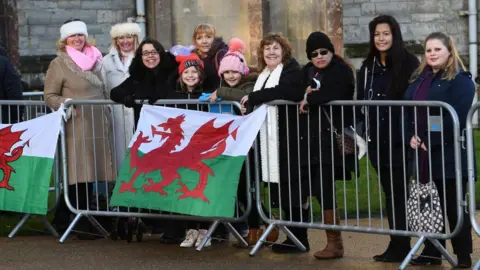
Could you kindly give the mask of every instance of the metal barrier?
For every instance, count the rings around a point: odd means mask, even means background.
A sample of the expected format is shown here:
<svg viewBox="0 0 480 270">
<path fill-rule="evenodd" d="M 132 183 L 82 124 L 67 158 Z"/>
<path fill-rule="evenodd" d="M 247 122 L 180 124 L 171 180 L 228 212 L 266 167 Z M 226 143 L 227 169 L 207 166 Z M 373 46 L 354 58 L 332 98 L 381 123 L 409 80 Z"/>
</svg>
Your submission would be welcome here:
<svg viewBox="0 0 480 270">
<path fill-rule="evenodd" d="M 477 220 L 476 215 L 476 190 L 475 186 L 476 182 L 475 173 L 476 168 L 475 157 L 474 129 L 473 122 L 473 118 L 476 112 L 480 107 L 480 102 L 476 102 L 470 109 L 467 116 L 466 129 L 466 145 L 467 149 L 468 171 L 468 175 L 469 183 L 468 181 L 469 189 L 469 210 L 471 223 L 474 230 L 477 235 L 480 236 L 480 226 Z M 480 270 L 480 260 L 478 260 L 473 269 Z"/>
<path fill-rule="evenodd" d="M 459 233 L 463 222 L 463 199 L 461 162 L 460 129 L 458 117 L 453 107 L 446 103 L 437 101 L 335 101 L 316 109 L 309 108 L 310 112 L 301 116 L 297 103 L 278 101 L 268 104 L 276 106 L 278 116 L 267 117 L 266 125 L 270 127 L 272 119 L 277 119 L 279 151 L 273 153 L 266 142 L 261 161 L 258 156 L 259 150 L 257 145 L 255 159 L 257 208 L 263 220 L 269 225 L 249 255 L 254 256 L 274 228 L 280 228 L 298 249 L 305 251 L 307 247 L 292 232 L 305 238 L 306 232 L 300 232 L 298 228 L 356 232 L 420 238 L 402 262 L 400 269 L 405 269 L 426 239 L 455 267 L 458 263 L 438 241 L 454 238 Z M 417 186 L 421 179 L 434 182 L 438 190 L 440 202 L 434 200 L 433 194 L 427 202 L 431 210 L 440 203 L 444 228 L 447 223 L 446 215 L 457 216 L 449 234 L 427 230 L 415 231 L 409 228 L 407 214 L 414 214 L 419 219 L 420 199 L 411 201 L 418 206 L 415 212 L 407 211 L 409 195 L 410 175 Z M 359 120 L 363 120 L 370 136 L 366 141 L 366 155 L 360 161 L 356 158 L 360 150 L 356 148 L 353 159 L 345 156 L 345 135 L 338 142 L 334 133 L 346 134 L 350 120 L 355 131 L 360 131 Z M 408 151 L 412 135 L 418 134 L 419 115 L 427 115 L 424 125 L 428 131 L 427 154 L 421 154 L 422 160 L 428 160 L 428 164 L 421 165 L 415 160 L 412 168 L 409 156 L 419 156 L 419 150 Z M 446 157 L 454 160 L 454 174 L 445 173 Z M 390 217 L 390 229 L 384 228 L 384 204 Z M 380 220 L 377 225 L 373 218 L 373 206 L 379 207 Z M 378 167 L 377 180 L 369 163 L 378 164 L 382 162 L 387 165 Z M 413 119 L 415 130 L 411 130 L 407 138 L 405 133 L 409 127 L 404 123 Z M 388 126 L 388 135 L 378 128 L 380 121 Z M 382 199 L 382 185 L 391 195 L 386 200 Z M 267 127 L 266 135 L 271 141 L 276 135 Z M 268 194 L 263 202 L 269 213 L 264 212 L 261 190 Z M 332 151 L 340 142 L 341 146 L 339 156 Z M 314 222 L 314 215 L 322 216 L 322 222 Z M 313 200 L 314 195 L 320 204 L 319 212 Z M 276 157 L 270 155 L 278 155 L 278 164 L 269 162 Z M 456 202 L 442 203 L 455 196 Z M 351 180 L 345 180 L 348 176 L 347 167 L 349 167 Z M 366 222 L 361 219 L 361 214 L 367 215 Z M 260 183 L 266 178 L 270 179 L 265 184 Z M 435 189 L 430 185 L 428 193 Z M 340 218 L 344 219 L 344 224 L 340 224 Z M 262 167 L 261 176 L 259 169 L 260 163 Z M 275 178 L 279 183 L 271 183 Z M 359 181 L 364 177 L 364 182 Z"/>
<path fill-rule="evenodd" d="M 64 197 L 66 204 L 75 217 L 59 240 L 63 243 L 76 225 L 84 217 L 84 225 L 88 221 L 107 238 L 109 233 L 94 216 L 151 218 L 205 222 L 212 222 L 205 237 L 197 249 L 199 251 L 203 248 L 219 224 L 223 223 L 227 228 L 242 245 L 249 246 L 231 223 L 245 221 L 251 210 L 252 203 L 249 174 L 246 174 L 246 200 L 244 204 L 244 214 L 240 216 L 238 210 L 234 218 L 189 216 L 169 213 L 155 213 L 147 209 L 142 212 L 138 209 L 111 208 L 110 201 L 109 182 L 114 182 L 119 167 L 115 162 L 115 149 L 118 143 L 122 144 L 125 142 L 116 142 L 113 134 L 117 131 L 113 119 L 112 111 L 114 107 L 123 108 L 123 104 L 117 104 L 107 100 L 76 100 L 65 102 L 66 111 L 73 106 L 72 116 L 68 121 L 63 123 L 61 138 L 61 160 L 63 175 L 63 183 L 65 188 Z M 212 111 L 212 106 L 220 106 L 220 114 L 224 108 L 228 111 L 240 110 L 239 102 L 221 102 L 215 105 L 195 100 L 160 100 L 155 105 L 168 106 L 182 108 L 186 106 L 191 110 Z M 106 191 L 103 199 L 97 194 L 91 195 L 92 188 Z M 73 134 L 81 134 L 77 137 L 71 137 Z M 247 159 L 246 163 L 247 169 L 249 164 Z"/>
<path fill-rule="evenodd" d="M 12 111 L 11 108 L 14 108 L 13 111 L 21 112 L 20 108 L 24 108 L 26 109 L 21 111 L 33 111 L 37 112 L 42 110 L 42 108 L 45 108 L 45 104 L 43 101 L 39 100 L 36 101 L 32 100 L 17 101 L 13 100 L 0 100 L 0 113 L 5 107 L 7 111 Z M 49 208 L 48 213 L 52 213 L 55 209 L 59 201 L 61 192 L 61 187 L 59 177 L 59 161 L 57 156 L 54 161 L 54 166 L 53 170 L 54 182 L 52 187 L 48 190 L 55 193 L 55 201 L 53 206 Z M 17 224 L 7 237 L 14 238 L 18 232 L 25 224 L 32 215 L 30 214 L 24 214 L 20 221 Z M 54 236 L 59 238 L 59 235 L 47 219 L 46 216 L 42 216 L 41 218 L 44 225 L 47 230 Z M 6 117 L 2 118 L 0 114 L 0 119 L 2 124 L 8 124 L 12 122 L 10 116 L 8 112 Z M 17 122 L 17 120 L 27 121 L 34 118 L 23 119 L 20 114 L 20 118 L 13 122 Z M 38 117 L 42 115 L 35 114 L 34 117 Z"/>
<path fill-rule="evenodd" d="M 39 106 L 33 109 L 35 109 L 36 110 L 32 110 L 32 108 L 28 107 L 25 108 L 23 115 L 23 121 L 26 121 L 46 114 L 52 112 L 52 111 L 44 102 L 44 106 Z M 24 100 L 41 101 L 45 100 L 43 95 L 44 95 L 43 91 L 40 91 L 36 92 L 24 92 L 23 94 Z"/>
</svg>

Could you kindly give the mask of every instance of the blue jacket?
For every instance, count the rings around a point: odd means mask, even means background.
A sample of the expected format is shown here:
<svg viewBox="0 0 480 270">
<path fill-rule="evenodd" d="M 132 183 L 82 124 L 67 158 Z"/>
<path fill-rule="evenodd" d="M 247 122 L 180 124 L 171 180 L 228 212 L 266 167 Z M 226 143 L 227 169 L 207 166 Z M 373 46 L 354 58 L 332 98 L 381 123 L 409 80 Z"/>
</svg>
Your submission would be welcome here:
<svg viewBox="0 0 480 270">
<path fill-rule="evenodd" d="M 418 135 L 428 148 L 430 143 L 431 153 L 432 175 L 433 179 L 439 179 L 443 178 L 443 171 L 446 179 L 455 179 L 454 140 L 454 133 L 452 117 L 447 110 L 436 107 L 431 107 L 429 113 L 432 125 L 434 120 L 430 116 L 439 116 L 442 109 L 443 117 L 443 143 L 442 140 L 442 132 L 436 129 L 432 130 L 418 131 Z M 459 119 L 461 133 L 465 128 L 467 115 L 472 105 L 475 91 L 475 86 L 471 79 L 471 75 L 469 72 L 461 71 L 451 80 L 442 79 L 443 74 L 437 74 L 432 83 L 428 95 L 428 100 L 433 101 L 441 101 L 451 105 L 457 114 Z M 414 113 L 413 109 L 406 110 L 405 125 L 405 142 L 410 150 L 410 140 L 415 133 L 414 124 Z M 413 94 L 424 78 L 420 75 L 408 88 L 405 94 L 405 100 L 413 100 Z M 465 148 L 461 147 L 462 178 L 467 178 L 467 153 Z M 443 144 L 443 162 L 442 159 L 442 142 Z"/>
</svg>

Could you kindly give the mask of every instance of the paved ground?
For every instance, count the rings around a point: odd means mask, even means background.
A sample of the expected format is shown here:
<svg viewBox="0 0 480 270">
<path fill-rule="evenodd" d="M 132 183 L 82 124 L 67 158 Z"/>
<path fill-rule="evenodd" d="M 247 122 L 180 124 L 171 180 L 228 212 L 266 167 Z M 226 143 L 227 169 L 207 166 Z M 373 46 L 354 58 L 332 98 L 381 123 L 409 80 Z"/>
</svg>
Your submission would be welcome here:
<svg viewBox="0 0 480 270">
<path fill-rule="evenodd" d="M 268 268 L 283 269 L 397 269 L 398 265 L 372 262 L 371 256 L 383 251 L 388 242 L 388 237 L 379 235 L 344 233 L 345 256 L 342 260 L 328 261 L 318 261 L 312 257 L 313 253 L 324 246 L 326 240 L 323 231 L 311 230 L 309 236 L 312 249 L 311 254 L 291 255 L 278 255 L 271 252 L 268 248 L 264 248 L 254 257 L 249 257 L 248 250 L 238 249 L 227 244 L 218 244 L 199 252 L 192 249 L 182 249 L 175 245 L 161 245 L 155 237 L 147 237 L 143 243 L 128 243 L 121 241 L 116 242 L 109 240 L 81 241 L 70 238 L 63 245 L 52 237 L 43 236 L 19 237 L 12 240 L 7 238 L 0 238 L 0 269 L 128 269 L 172 269 L 264 269 Z M 474 259 L 480 259 L 480 238 L 474 236 Z M 443 267 L 430 267 L 425 269 L 451 269 L 445 260 Z M 419 267 L 410 267 L 414 269 L 424 269 Z"/>
</svg>

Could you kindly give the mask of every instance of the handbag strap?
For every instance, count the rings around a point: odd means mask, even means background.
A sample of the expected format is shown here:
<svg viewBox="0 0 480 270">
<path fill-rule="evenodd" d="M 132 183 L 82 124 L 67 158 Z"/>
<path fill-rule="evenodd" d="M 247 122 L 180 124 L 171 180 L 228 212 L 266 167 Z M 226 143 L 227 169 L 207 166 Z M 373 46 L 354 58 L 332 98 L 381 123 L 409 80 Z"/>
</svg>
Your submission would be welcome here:
<svg viewBox="0 0 480 270">
<path fill-rule="evenodd" d="M 327 119 L 330 124 L 330 125 L 332 128 L 333 133 L 335 134 L 338 139 L 340 136 L 337 131 L 337 130 L 333 124 L 325 109 L 323 107 L 322 110 L 324 114 L 327 118 Z"/>
</svg>

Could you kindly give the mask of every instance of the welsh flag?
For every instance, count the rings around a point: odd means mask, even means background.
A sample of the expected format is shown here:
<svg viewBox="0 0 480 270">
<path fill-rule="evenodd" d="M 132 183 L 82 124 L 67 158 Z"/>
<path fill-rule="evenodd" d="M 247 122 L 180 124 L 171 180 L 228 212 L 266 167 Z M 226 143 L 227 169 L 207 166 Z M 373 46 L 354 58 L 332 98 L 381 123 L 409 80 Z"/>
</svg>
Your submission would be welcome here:
<svg viewBox="0 0 480 270">
<path fill-rule="evenodd" d="M 217 114 L 156 106 L 143 105 L 137 129 L 130 143 L 128 153 L 122 164 L 112 196 L 111 206 L 135 207 L 201 216 L 230 217 L 234 216 L 234 209 L 240 172 L 246 157 L 266 116 L 266 106 L 262 106 L 247 116 L 237 116 L 226 114 Z"/>
<path fill-rule="evenodd" d="M 48 206 L 48 195 L 55 153 L 63 114 L 62 110 L 36 118 L 32 120 L 26 121 L 12 125 L 0 124 L 0 210 L 43 215 L 47 214 Z"/>
</svg>

